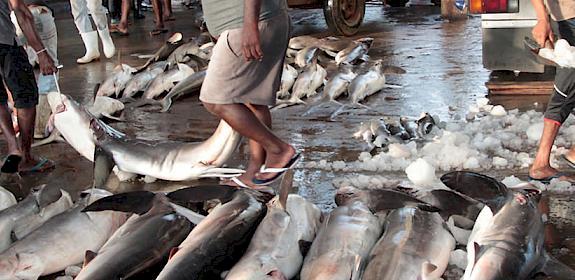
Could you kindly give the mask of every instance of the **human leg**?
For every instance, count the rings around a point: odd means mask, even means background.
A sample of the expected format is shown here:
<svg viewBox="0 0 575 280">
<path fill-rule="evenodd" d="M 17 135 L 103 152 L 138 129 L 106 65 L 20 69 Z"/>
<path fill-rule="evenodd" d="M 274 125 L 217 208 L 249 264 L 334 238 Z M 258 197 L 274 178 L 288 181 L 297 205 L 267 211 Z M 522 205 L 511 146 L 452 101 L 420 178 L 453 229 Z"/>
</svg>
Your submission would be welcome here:
<svg viewBox="0 0 575 280">
<path fill-rule="evenodd" d="M 97 32 L 102 42 L 103 48 L 104 53 L 107 58 L 112 58 L 115 54 L 115 46 L 109 32 L 108 28 L 107 9 L 102 6 L 102 0 L 88 0 L 87 5 L 89 11 L 92 17 L 97 28 Z"/>
<path fill-rule="evenodd" d="M 155 22 L 155 26 L 154 30 L 152 30 L 150 34 L 152 35 L 156 35 L 161 34 L 165 30 L 163 17 L 162 10 L 162 5 L 161 0 L 151 0 L 153 9 Z"/>
<path fill-rule="evenodd" d="M 121 18 L 119 23 L 115 28 L 117 31 L 123 34 L 127 34 L 128 32 L 128 19 L 131 7 L 131 0 L 122 0 L 121 14 Z"/>
<path fill-rule="evenodd" d="M 163 8 L 162 6 L 163 12 L 163 17 L 164 21 L 171 21 L 176 19 L 173 16 L 171 1 L 172 0 L 162 0 Z"/>
<path fill-rule="evenodd" d="M 216 104 L 203 102 L 207 110 L 223 119 L 235 130 L 242 135 L 254 141 L 261 146 L 265 152 L 265 165 L 269 168 L 280 168 L 285 166 L 292 158 L 296 153 L 294 148 L 290 145 L 284 142 L 272 133 L 256 116 L 245 104 Z M 277 175 L 273 173 L 257 174 L 256 171 L 255 178 L 262 180 L 266 180 Z M 261 154 L 256 155 L 261 157 Z"/>
</svg>

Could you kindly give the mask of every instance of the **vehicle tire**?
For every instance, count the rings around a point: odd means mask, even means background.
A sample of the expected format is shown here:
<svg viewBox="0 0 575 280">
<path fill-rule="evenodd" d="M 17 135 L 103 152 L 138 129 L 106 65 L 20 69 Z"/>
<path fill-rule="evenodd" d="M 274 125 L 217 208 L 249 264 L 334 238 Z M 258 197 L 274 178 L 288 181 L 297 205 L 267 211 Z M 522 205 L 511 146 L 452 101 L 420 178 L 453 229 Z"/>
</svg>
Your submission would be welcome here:
<svg viewBox="0 0 575 280">
<path fill-rule="evenodd" d="M 405 7 L 405 6 L 408 1 L 409 0 L 386 0 L 385 3 L 392 7 Z"/>
<path fill-rule="evenodd" d="M 325 19 L 330 30 L 338 34 L 348 36 L 354 35 L 359 29 L 363 20 L 365 12 L 365 0 L 324 0 L 323 10 Z"/>
</svg>

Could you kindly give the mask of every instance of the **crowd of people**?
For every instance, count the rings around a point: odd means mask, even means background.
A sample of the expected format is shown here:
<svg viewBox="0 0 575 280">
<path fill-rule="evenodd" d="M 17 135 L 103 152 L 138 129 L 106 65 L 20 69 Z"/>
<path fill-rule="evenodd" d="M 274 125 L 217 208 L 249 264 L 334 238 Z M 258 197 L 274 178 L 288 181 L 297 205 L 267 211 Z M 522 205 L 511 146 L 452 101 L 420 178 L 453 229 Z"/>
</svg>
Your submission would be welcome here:
<svg viewBox="0 0 575 280">
<path fill-rule="evenodd" d="M 228 122 L 239 133 L 249 138 L 250 160 L 244 174 L 225 183 L 250 187 L 270 184 L 298 161 L 300 155 L 292 146 L 275 136 L 271 130 L 271 115 L 268 107 L 275 103 L 275 94 L 280 84 L 284 55 L 288 44 L 290 28 L 286 0 L 250 0 L 238 1 L 216 0 L 202 0 L 202 6 L 209 33 L 215 38 L 226 38 L 216 43 L 201 92 L 200 99 L 207 110 Z M 57 31 L 51 9 L 44 0 L 8 0 L 0 2 L 0 55 L 1 74 L 6 87 L 0 88 L 0 126 L 8 145 L 8 154 L 1 167 L 2 173 L 47 171 L 55 165 L 48 159 L 33 157 L 29 151 L 33 137 L 44 137 L 42 120 L 50 110 L 44 94 L 57 89 Z M 128 35 L 128 20 L 133 0 L 122 0 L 120 22 L 109 27 L 107 9 L 102 6 L 102 0 L 70 0 L 71 9 L 75 24 L 85 46 L 85 55 L 77 59 L 78 64 L 88 63 L 100 59 L 99 40 L 106 58 L 114 57 L 116 51 L 110 32 Z M 544 130 L 535 161 L 528 174 L 532 180 L 547 181 L 556 178 L 573 181 L 570 177 L 555 170 L 549 164 L 549 156 L 558 129 L 575 107 L 575 69 L 558 69 L 554 89 L 545 115 Z M 575 45 L 575 3 L 571 0 L 531 0 L 537 12 L 538 23 L 533 29 L 533 36 L 541 46 L 555 40 L 550 23 L 551 19 L 559 24 L 558 35 Z M 170 0 L 151 0 L 154 12 L 155 27 L 149 34 L 154 35 L 168 32 L 163 23 L 174 19 Z M 10 92 L 17 115 L 17 126 L 13 124 L 7 100 Z M 563 158 L 575 167 L 575 148 Z M 40 73 L 36 81 L 31 64 L 39 64 Z M 90 14 L 96 28 L 91 27 Z M 17 141 L 15 126 L 20 134 Z M 36 104 L 40 113 L 36 116 Z"/>
</svg>

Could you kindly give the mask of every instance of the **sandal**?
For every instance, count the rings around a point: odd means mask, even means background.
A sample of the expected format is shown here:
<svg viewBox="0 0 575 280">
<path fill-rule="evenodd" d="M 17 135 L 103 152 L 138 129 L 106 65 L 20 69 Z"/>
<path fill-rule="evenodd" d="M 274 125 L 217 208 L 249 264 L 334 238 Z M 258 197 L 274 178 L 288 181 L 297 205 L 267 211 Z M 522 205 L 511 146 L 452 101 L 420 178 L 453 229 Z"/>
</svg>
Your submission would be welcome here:
<svg viewBox="0 0 575 280">
<path fill-rule="evenodd" d="M 276 175 L 271 178 L 267 179 L 257 179 L 255 178 L 251 181 L 255 184 L 261 186 L 265 186 L 270 184 L 274 182 L 278 179 L 288 170 L 294 167 L 295 165 L 299 160 L 301 156 L 301 153 L 296 153 L 284 167 L 278 168 L 268 168 L 264 166 L 260 169 L 259 173 L 276 173 Z"/>
<path fill-rule="evenodd" d="M 169 30 L 164 28 L 162 29 L 153 29 L 150 33 L 151 36 L 159 35 L 163 33 L 167 33 L 168 31 Z"/>
<path fill-rule="evenodd" d="M 20 173 L 23 174 L 28 174 L 45 172 L 45 171 L 53 169 L 55 167 L 55 163 L 52 161 L 42 157 L 38 158 L 40 159 L 38 163 L 30 169 L 28 170 L 21 170 Z"/>
</svg>

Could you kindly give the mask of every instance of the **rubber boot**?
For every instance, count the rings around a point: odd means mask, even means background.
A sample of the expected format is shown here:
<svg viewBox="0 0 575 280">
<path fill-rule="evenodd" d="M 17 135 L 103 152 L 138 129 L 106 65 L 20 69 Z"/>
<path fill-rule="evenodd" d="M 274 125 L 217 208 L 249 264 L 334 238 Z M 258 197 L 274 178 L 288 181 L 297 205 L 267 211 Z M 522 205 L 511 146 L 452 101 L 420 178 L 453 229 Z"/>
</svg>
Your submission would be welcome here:
<svg viewBox="0 0 575 280">
<path fill-rule="evenodd" d="M 80 34 L 85 46 L 86 50 L 86 54 L 82 57 L 77 59 L 77 63 L 80 64 L 90 63 L 91 61 L 98 60 L 100 56 L 99 50 L 98 47 L 98 35 L 97 31 L 90 31 L 92 32 L 80 33 Z"/>
<path fill-rule="evenodd" d="M 115 47 L 112 39 L 109 32 L 108 28 L 104 28 L 106 29 L 98 30 L 98 32 L 103 45 L 103 51 L 106 57 L 109 58 L 113 57 L 115 54 Z"/>
<path fill-rule="evenodd" d="M 46 126 L 50 117 L 52 112 L 49 104 L 48 99 L 46 94 L 39 94 L 39 99 L 38 104 L 36 108 L 36 115 L 34 131 L 34 139 L 42 139 L 48 136 L 46 133 Z"/>
</svg>

